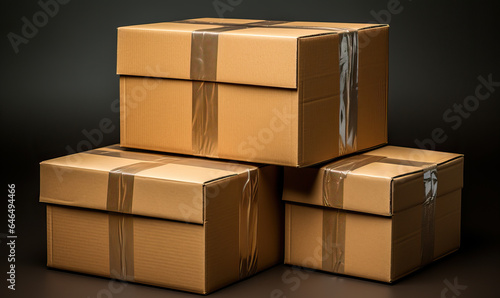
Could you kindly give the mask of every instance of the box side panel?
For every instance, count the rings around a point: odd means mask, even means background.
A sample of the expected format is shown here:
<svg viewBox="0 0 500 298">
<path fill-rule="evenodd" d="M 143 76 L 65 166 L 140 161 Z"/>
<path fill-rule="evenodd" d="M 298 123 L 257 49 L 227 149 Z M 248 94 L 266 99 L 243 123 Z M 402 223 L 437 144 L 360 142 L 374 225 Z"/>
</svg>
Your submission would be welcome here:
<svg viewBox="0 0 500 298">
<path fill-rule="evenodd" d="M 391 280 L 394 281 L 398 277 L 415 270 L 420 266 L 422 255 L 421 237 L 422 225 L 422 206 L 420 205 L 395 214 L 393 217 L 393 236 L 392 240 L 393 246 L 393 262 Z"/>
<path fill-rule="evenodd" d="M 293 166 L 297 166 L 298 106 L 298 94 L 296 90 L 241 85 L 217 84 L 218 116 L 217 126 L 218 136 L 218 144 L 217 153 L 220 158 Z M 121 103 L 122 107 L 121 122 L 121 145 L 126 147 L 194 155 L 192 137 L 192 91 L 192 81 L 121 76 Z"/>
<path fill-rule="evenodd" d="M 391 218 L 346 212 L 345 233 L 345 247 L 344 274 L 382 281 L 390 281 L 391 253 Z M 332 209 L 321 208 L 290 204 L 286 203 L 286 219 L 287 230 L 285 248 L 287 257 L 284 263 L 322 270 L 323 250 L 325 243 L 323 237 L 323 220 L 324 212 L 334 213 L 339 211 Z"/>
<path fill-rule="evenodd" d="M 236 281 L 239 280 L 239 204 L 244 183 L 247 179 L 242 175 L 238 175 L 230 178 L 215 182 L 205 186 L 205 236 L 206 242 L 205 261 L 206 287 L 208 293 Z"/>
<path fill-rule="evenodd" d="M 423 175 L 422 171 L 394 178 L 393 187 L 393 198 L 392 202 L 393 206 L 393 212 L 396 213 L 400 211 L 414 206 L 423 202 L 425 198 L 424 190 Z M 459 157 L 443 164 L 438 165 L 437 172 L 438 181 L 437 194 L 438 197 L 447 194 L 463 187 L 463 157 Z"/>
<path fill-rule="evenodd" d="M 383 176 L 373 176 L 357 175 L 354 170 L 344 179 L 343 196 L 343 209 L 387 216 L 391 215 L 391 179 Z"/>
<path fill-rule="evenodd" d="M 299 113 L 300 117 L 299 128 L 299 149 L 300 165 L 305 166 L 321 162 L 339 156 L 339 150 L 339 86 L 339 36 L 335 34 L 331 34 L 298 39 L 299 55 L 298 63 L 299 67 Z"/>
<path fill-rule="evenodd" d="M 198 223 L 203 224 L 203 188 L 202 184 L 189 183 L 176 181 L 163 180 L 140 176 L 134 178 L 134 197 L 132 203 L 132 213 L 157 218 L 163 218 L 185 222 Z"/>
<path fill-rule="evenodd" d="M 192 145 L 192 85 L 191 81 L 158 79 L 153 78 L 122 76 L 120 80 L 121 90 L 120 98 L 121 102 L 121 145 L 125 147 L 189 154 L 193 154 Z"/>
<path fill-rule="evenodd" d="M 106 210 L 106 202 L 108 182 L 108 173 L 104 171 L 97 171 L 88 169 L 73 167 L 62 167 L 58 165 L 54 165 L 43 163 L 40 166 L 40 202 L 59 204 L 70 206 Z"/>
<path fill-rule="evenodd" d="M 358 150 L 370 148 L 382 144 L 387 143 L 387 106 L 388 84 L 388 27 L 379 27 L 375 28 L 365 29 L 358 32 L 359 44 L 358 96 L 358 125 L 357 140 Z"/>
<path fill-rule="evenodd" d="M 285 249 L 287 257 L 285 264 L 294 265 L 321 270 L 322 268 L 322 248 L 323 210 L 320 208 L 315 208 L 286 203 L 286 215 L 287 221 L 285 222 L 287 231 Z"/>
<path fill-rule="evenodd" d="M 422 246 L 421 242 L 422 236 L 422 206 L 420 205 L 405 210 L 394 215 L 393 227 L 394 233 L 393 240 L 394 252 L 392 281 L 398 279 L 416 270 L 422 266 L 421 261 Z M 461 189 L 436 197 L 434 228 L 434 239 L 433 256 L 434 260 L 438 259 L 458 249 L 460 245 L 460 229 Z"/>
<path fill-rule="evenodd" d="M 463 183 L 464 176 L 463 172 L 464 162 L 464 157 L 462 156 L 448 162 L 442 164 L 438 166 L 438 173 L 437 171 L 438 179 L 438 196 L 447 194 L 463 187 Z"/>
<path fill-rule="evenodd" d="M 343 187 L 339 194 L 343 203 L 343 209 L 385 215 L 391 215 L 390 203 L 391 197 L 391 179 L 383 176 L 370 175 L 370 176 L 356 174 L 356 171 L 352 171 L 343 181 Z M 325 172 L 324 168 L 313 167 L 305 168 L 285 168 L 283 198 L 283 200 L 291 202 L 298 202 L 311 205 L 324 206 L 324 201 L 323 197 L 324 189 L 324 178 Z M 330 182 L 332 188 L 335 187 L 334 182 Z M 331 198 L 332 201 L 337 201 L 337 198 Z M 334 191 L 331 195 L 335 195 Z"/>
<path fill-rule="evenodd" d="M 264 163 L 293 166 L 297 165 L 298 123 L 298 95 L 297 90 L 225 84 L 218 84 L 218 102 L 219 106 L 218 115 L 218 131 L 219 135 L 218 144 L 219 157 L 236 160 L 260 162 Z"/>
<path fill-rule="evenodd" d="M 245 211 L 240 205 L 243 187 L 247 183 L 248 173 L 243 173 L 237 176 L 211 183 L 206 186 L 206 199 L 205 203 L 206 209 L 205 230 L 206 244 L 206 259 L 207 293 L 240 279 L 240 264 L 241 258 L 246 258 L 248 251 L 242 250 L 242 245 L 251 245 L 252 238 L 246 239 L 247 235 L 240 234 L 240 212 Z M 282 260 L 283 250 L 283 211 L 278 188 L 279 171 L 277 167 L 271 166 L 267 166 L 254 170 L 259 172 L 257 191 L 257 203 L 251 208 L 258 208 L 256 245 L 257 259 L 256 269 L 257 272 L 276 264 Z M 247 276 L 245 271 L 242 276 Z"/>
<path fill-rule="evenodd" d="M 422 203 L 425 199 L 425 186 L 423 180 L 423 175 L 422 170 L 418 172 L 395 178 L 393 181 L 392 189 L 392 198 L 393 212 L 396 213 L 412 207 Z"/>
<path fill-rule="evenodd" d="M 435 217 L 436 222 L 435 227 L 434 258 L 437 259 L 453 251 L 457 250 L 460 246 L 461 215 L 461 189 L 460 189 L 444 195 L 440 197 L 436 204 Z"/>
<path fill-rule="evenodd" d="M 345 274 L 386 282 L 390 282 L 392 246 L 391 244 L 392 234 L 392 218 L 367 214 L 347 212 L 346 220 L 345 243 Z"/>
<path fill-rule="evenodd" d="M 170 180 L 168 175 L 172 176 L 174 166 L 166 164 L 135 174 L 133 186 L 133 196 L 131 213 L 139 215 L 203 224 L 202 191 L 201 183 L 182 182 Z M 40 166 L 41 179 L 40 184 L 40 202 L 100 210 L 107 210 L 107 206 L 109 186 L 109 172 L 77 167 L 67 167 L 42 162 Z M 211 176 L 205 168 L 205 171 L 199 174 L 202 178 Z M 214 170 L 213 176 L 228 175 Z M 89 166 L 86 162 L 82 160 L 81 166 Z M 123 159 L 121 163 L 127 164 L 127 160 Z M 151 178 L 155 173 L 158 178 Z M 184 169 L 180 168 L 177 173 Z M 81 155 L 87 157 L 92 155 Z M 109 159 L 118 159 L 113 157 Z M 179 167 L 188 167 L 180 165 Z"/>
<path fill-rule="evenodd" d="M 204 253 L 205 247 L 204 227 L 201 225 L 139 217 L 134 217 L 134 271 L 135 281 L 142 283 L 199 293 L 206 293 L 205 282 L 205 257 Z"/>
<path fill-rule="evenodd" d="M 159 30 L 143 30 L 123 27 L 118 29 L 117 38 L 117 74 L 150 77 L 170 77 L 182 79 L 189 79 L 190 73 L 191 32 L 189 31 L 201 26 L 186 24 L 181 24 L 182 30 L 174 30 L 167 32 Z"/>
<path fill-rule="evenodd" d="M 204 293 L 204 239 L 203 226 L 141 217 L 133 217 L 133 255 L 134 281 L 136 282 L 201 293 Z M 106 277 L 110 277 L 110 244 L 109 213 L 105 212 L 55 206 L 48 206 L 51 214 L 51 220 L 47 223 L 52 226 L 48 243 L 51 247 L 52 262 L 47 265 L 51 267 Z"/>
<path fill-rule="evenodd" d="M 51 244 L 51 249 L 52 261 L 50 267 L 108 277 L 110 276 L 109 241 L 108 215 L 103 212 L 92 212 L 81 209 L 53 206 L 48 206 L 51 214 L 50 220 L 51 227 L 51 240 L 47 242 Z"/>
<path fill-rule="evenodd" d="M 217 77 L 217 82 L 221 82 L 289 88 L 296 88 L 297 80 L 296 69 L 297 49 L 296 38 L 302 34 L 308 34 L 311 32 L 295 30 L 262 28 L 248 28 L 221 33 L 218 38 Z"/>
</svg>

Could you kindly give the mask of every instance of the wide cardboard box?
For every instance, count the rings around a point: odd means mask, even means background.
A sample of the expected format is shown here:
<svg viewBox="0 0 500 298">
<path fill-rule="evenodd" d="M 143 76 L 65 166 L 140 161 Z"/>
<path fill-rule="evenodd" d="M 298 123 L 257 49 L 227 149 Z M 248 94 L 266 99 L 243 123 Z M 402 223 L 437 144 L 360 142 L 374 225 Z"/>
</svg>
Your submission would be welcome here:
<svg viewBox="0 0 500 298">
<path fill-rule="evenodd" d="M 286 202 L 285 213 L 285 263 L 295 265 L 386 282 L 392 282 L 416 270 L 421 267 L 458 249 L 460 245 L 460 227 L 461 189 L 463 185 L 463 155 L 387 146 L 359 155 L 351 156 L 320 167 L 299 169 L 291 168 L 285 169 L 283 198 Z"/>
<path fill-rule="evenodd" d="M 47 266 L 56 268 L 198 293 L 208 293 L 283 261 L 283 207 L 280 198 L 280 168 L 273 166 L 264 166 L 224 162 L 124 150 L 116 145 L 41 162 L 40 202 L 47 203 Z"/>
<path fill-rule="evenodd" d="M 350 153 L 387 143 L 388 25 L 305 22 L 287 22 L 204 18 L 174 22 L 118 27 L 117 72 L 120 76 L 121 122 L 121 145 L 127 147 L 289 166 L 308 166 Z"/>
</svg>

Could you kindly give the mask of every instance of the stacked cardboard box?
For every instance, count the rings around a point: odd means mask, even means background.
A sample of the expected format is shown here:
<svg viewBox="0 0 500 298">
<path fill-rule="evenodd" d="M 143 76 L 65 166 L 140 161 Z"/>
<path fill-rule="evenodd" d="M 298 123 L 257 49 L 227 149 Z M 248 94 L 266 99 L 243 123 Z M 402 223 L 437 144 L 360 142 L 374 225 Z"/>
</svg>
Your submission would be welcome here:
<svg viewBox="0 0 500 298">
<path fill-rule="evenodd" d="M 42 162 L 40 200 L 47 204 L 48 266 L 58 268 L 199 293 L 208 293 L 283 261 L 289 264 L 390 282 L 458 248 L 459 244 L 460 190 L 462 186 L 462 156 L 388 146 L 366 152 L 387 143 L 388 29 L 387 25 L 248 20 L 203 18 L 173 22 L 123 27 L 118 29 L 117 71 L 120 76 L 120 146 L 112 146 Z M 334 163 L 317 165 L 336 158 Z M 286 207 L 286 219 L 282 202 L 282 194 Z"/>
</svg>

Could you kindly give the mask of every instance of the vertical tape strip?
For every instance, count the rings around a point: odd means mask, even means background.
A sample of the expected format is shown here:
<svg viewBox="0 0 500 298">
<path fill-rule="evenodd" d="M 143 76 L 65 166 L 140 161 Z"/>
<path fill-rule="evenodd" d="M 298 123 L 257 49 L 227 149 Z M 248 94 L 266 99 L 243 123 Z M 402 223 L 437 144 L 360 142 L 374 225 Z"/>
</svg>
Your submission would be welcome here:
<svg viewBox="0 0 500 298">
<path fill-rule="evenodd" d="M 192 84 L 192 147 L 194 155 L 199 155 L 211 157 L 218 157 L 218 83 L 209 82 L 193 81 Z"/>
<path fill-rule="evenodd" d="M 216 81 L 217 77 L 217 67 L 218 41 L 219 33 L 233 30 L 242 29 L 242 26 L 225 26 L 213 28 L 193 30 L 191 37 L 191 55 L 190 76 L 191 80 L 212 81 Z"/>
<path fill-rule="evenodd" d="M 323 209 L 322 257 L 322 270 L 338 273 L 344 273 L 345 255 L 345 241 L 346 219 L 346 212 L 342 210 Z"/>
<path fill-rule="evenodd" d="M 358 35 L 356 31 L 347 31 L 339 34 L 339 59 L 340 81 L 340 87 L 339 92 L 340 96 L 339 111 L 339 151 L 340 155 L 344 155 L 353 152 L 357 151 L 357 125 L 358 103 L 358 62 L 359 58 L 358 47 Z"/>
<path fill-rule="evenodd" d="M 107 210 L 118 213 L 109 213 L 109 256 L 110 276 L 117 279 L 132 281 L 134 280 L 134 267 L 133 216 L 128 214 L 116 214 L 119 213 L 132 213 L 132 205 L 134 182 L 135 174 L 141 171 L 164 165 L 171 161 L 160 157 L 157 162 L 140 162 L 116 168 L 110 171 L 108 177 Z"/>
<path fill-rule="evenodd" d="M 133 256 L 134 258 L 133 223 L 133 215 L 110 213 L 109 216 L 109 255 L 110 277 L 121 280 L 134 281 L 134 263 Z"/>
<path fill-rule="evenodd" d="M 242 198 L 240 202 L 239 215 L 239 278 L 241 279 L 257 273 L 258 249 L 257 245 L 258 217 L 258 206 L 257 195 L 259 179 L 258 170 L 248 170 L 247 173 L 248 176 L 242 191 Z"/>
<path fill-rule="evenodd" d="M 425 265 L 433 261 L 434 255 L 435 224 L 435 208 L 437 193 L 438 182 L 437 169 L 437 165 L 432 165 L 425 169 L 423 175 L 425 194 L 425 200 L 423 204 L 422 225 L 421 241 L 422 257 L 421 264 Z"/>
<path fill-rule="evenodd" d="M 194 30 L 191 36 L 191 48 L 190 77 L 193 81 L 192 86 L 192 147 L 194 155 L 199 155 L 211 157 L 218 157 L 217 149 L 218 147 L 218 84 L 213 82 L 217 80 L 217 62 L 219 33 L 234 30 L 242 29 L 245 27 L 232 25 L 228 25 L 220 27 Z M 202 81 L 213 81 L 211 82 L 200 82 Z"/>
<path fill-rule="evenodd" d="M 140 162 L 112 169 L 109 173 L 108 179 L 107 210 L 110 211 L 124 213 L 131 213 L 134 182 L 134 177 L 138 172 L 160 166 L 164 165 L 168 162 Z"/>
<path fill-rule="evenodd" d="M 344 182 L 349 172 L 374 162 L 378 162 L 386 157 L 368 155 L 362 154 L 364 155 L 358 155 L 337 161 L 328 165 L 324 168 L 323 179 L 323 200 L 324 206 L 343 209 L 344 191 Z"/>
</svg>

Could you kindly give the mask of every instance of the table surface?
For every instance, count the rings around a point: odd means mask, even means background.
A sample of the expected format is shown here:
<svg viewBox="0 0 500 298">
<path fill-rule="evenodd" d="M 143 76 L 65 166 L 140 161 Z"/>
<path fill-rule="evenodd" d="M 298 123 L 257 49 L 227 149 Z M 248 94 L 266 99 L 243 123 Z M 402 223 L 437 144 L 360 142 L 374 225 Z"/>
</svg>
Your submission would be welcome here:
<svg viewBox="0 0 500 298">
<path fill-rule="evenodd" d="M 461 249 L 457 252 L 442 259 L 406 277 L 392 285 L 355 278 L 302 269 L 284 265 L 275 266 L 253 277 L 226 287 L 209 295 L 209 297 L 306 297 L 415 297 L 500 297 L 498 286 L 500 279 L 500 243 L 490 241 L 489 243 Z M 200 295 L 131 283 L 114 282 L 109 279 L 52 269 L 45 267 L 45 259 L 38 254 L 33 256 L 31 262 L 17 263 L 16 291 L 8 291 L 5 286 L 0 289 L 0 297 L 48 297 L 53 298 L 66 297 L 139 297 L 143 298 L 154 297 L 202 297 Z"/>
</svg>

